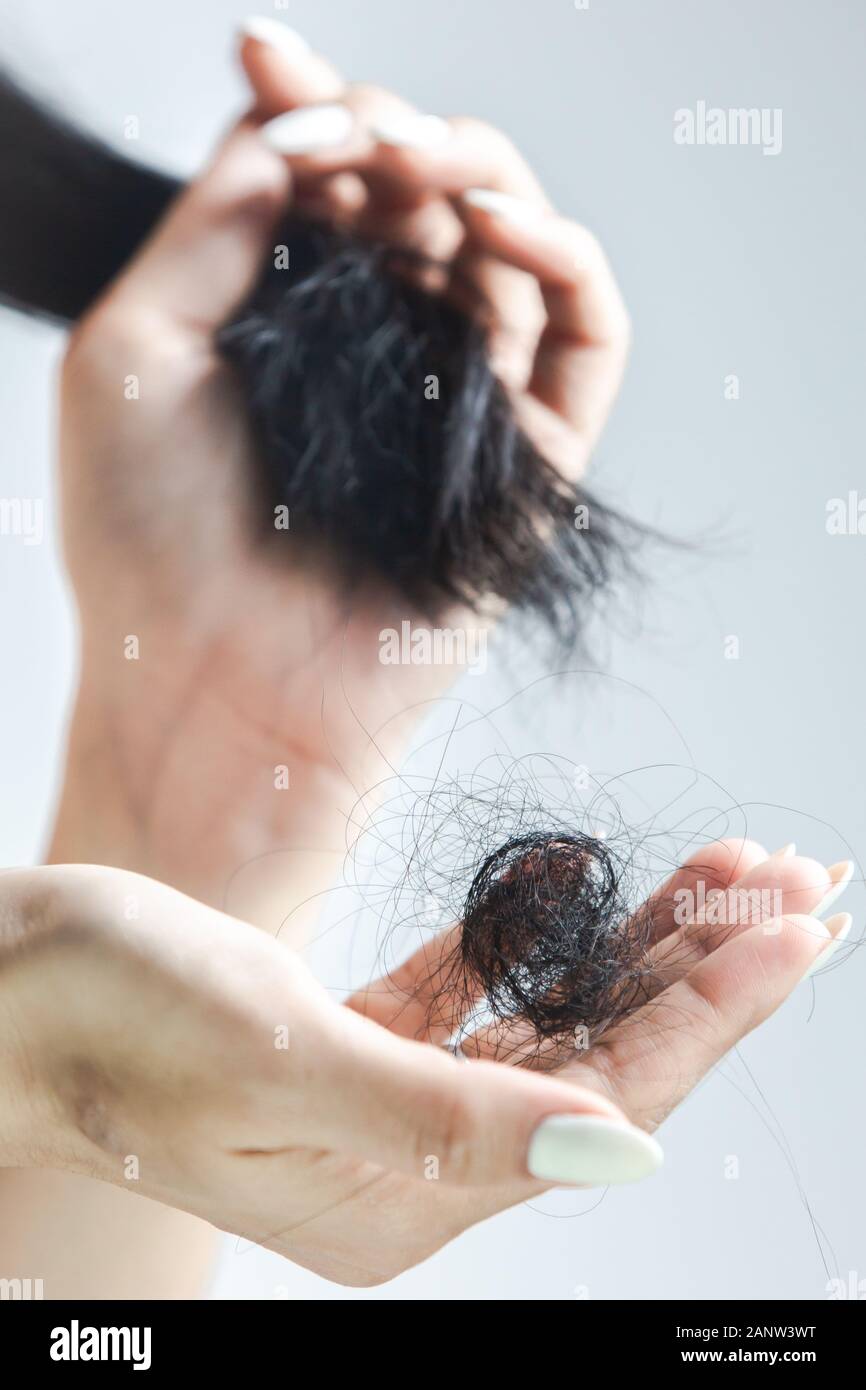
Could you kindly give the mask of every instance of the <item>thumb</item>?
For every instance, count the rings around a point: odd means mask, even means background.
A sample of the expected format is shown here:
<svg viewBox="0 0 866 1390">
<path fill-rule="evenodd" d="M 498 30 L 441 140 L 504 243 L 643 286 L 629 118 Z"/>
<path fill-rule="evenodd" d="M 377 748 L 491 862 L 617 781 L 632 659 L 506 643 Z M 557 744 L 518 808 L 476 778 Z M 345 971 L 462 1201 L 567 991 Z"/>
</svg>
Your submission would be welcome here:
<svg viewBox="0 0 866 1390">
<path fill-rule="evenodd" d="M 225 321 L 253 289 L 270 246 L 275 222 L 288 203 L 292 179 L 286 162 L 263 142 L 254 123 L 247 118 L 235 127 L 220 146 L 210 166 L 177 199 L 151 237 L 118 280 L 110 294 L 115 307 L 157 315 L 166 320 L 210 334 Z"/>
<path fill-rule="evenodd" d="M 451 1184 L 489 1186 L 534 1178 L 553 1184 L 603 1185 L 634 1181 L 650 1174 L 661 1163 L 662 1151 L 656 1141 L 630 1124 L 624 1114 L 597 1092 L 501 1063 L 457 1060 L 442 1049 L 397 1037 L 357 1014 L 341 1008 L 338 1028 L 313 1105 L 320 1108 L 311 1125 L 326 1145 L 421 1179 L 434 1177 Z"/>
</svg>

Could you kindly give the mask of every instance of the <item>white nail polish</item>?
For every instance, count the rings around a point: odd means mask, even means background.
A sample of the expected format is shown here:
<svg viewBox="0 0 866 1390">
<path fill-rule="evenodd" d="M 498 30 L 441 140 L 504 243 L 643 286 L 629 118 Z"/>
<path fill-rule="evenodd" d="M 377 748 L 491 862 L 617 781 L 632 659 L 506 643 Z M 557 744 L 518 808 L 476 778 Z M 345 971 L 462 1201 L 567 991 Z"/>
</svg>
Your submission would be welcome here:
<svg viewBox="0 0 866 1390">
<path fill-rule="evenodd" d="M 295 30 L 275 19 L 263 16 L 250 16 L 240 24 L 240 33 L 277 49 L 288 56 L 297 56 L 311 51 L 311 47 L 307 40 Z"/>
<path fill-rule="evenodd" d="M 406 114 L 399 113 L 388 116 L 384 116 L 370 125 L 371 133 L 377 141 L 398 147 L 423 150 L 434 148 L 446 142 L 451 137 L 451 128 L 447 121 L 435 115 L 410 113 Z"/>
<path fill-rule="evenodd" d="M 262 127 L 261 135 L 271 147 L 283 154 L 311 153 L 321 149 L 336 147 L 346 142 L 352 131 L 354 122 L 351 112 L 344 106 L 336 104 L 302 107 L 274 118 Z"/>
<path fill-rule="evenodd" d="M 804 974 L 803 979 L 807 979 L 816 971 L 825 967 L 837 949 L 845 940 L 849 934 L 853 923 L 853 917 L 847 913 L 839 913 L 824 924 L 829 932 L 831 939 L 818 955 Z"/>
<path fill-rule="evenodd" d="M 633 1126 L 596 1115 L 559 1114 L 551 1116 L 541 1122 L 531 1136 L 526 1166 L 534 1177 L 560 1185 L 606 1185 L 633 1182 L 648 1176 L 660 1166 L 663 1160 L 663 1150 L 654 1138 Z"/>
<path fill-rule="evenodd" d="M 838 864 L 832 866 L 827 870 L 833 881 L 832 886 L 817 907 L 813 909 L 811 915 L 821 917 L 845 890 L 853 877 L 854 865 L 852 861 L 843 861 Z"/>
<path fill-rule="evenodd" d="M 524 224 L 536 222 L 542 217 L 544 209 L 539 205 L 512 195 L 489 189 L 473 188 L 464 191 L 463 200 L 471 206 L 500 217 L 511 222 Z"/>
</svg>

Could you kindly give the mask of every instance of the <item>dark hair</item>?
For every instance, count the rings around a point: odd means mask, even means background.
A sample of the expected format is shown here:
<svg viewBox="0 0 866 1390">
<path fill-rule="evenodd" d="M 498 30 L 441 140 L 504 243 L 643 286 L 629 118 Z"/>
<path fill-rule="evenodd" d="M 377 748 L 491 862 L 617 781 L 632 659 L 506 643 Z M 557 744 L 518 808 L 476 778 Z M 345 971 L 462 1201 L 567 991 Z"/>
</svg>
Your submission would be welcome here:
<svg viewBox="0 0 866 1390">
<path fill-rule="evenodd" d="M 596 1042 L 602 1034 L 645 1000 L 652 971 L 647 949 L 654 923 L 649 910 L 635 911 L 622 887 L 627 874 L 619 856 L 599 838 L 585 834 L 529 831 L 513 837 L 483 859 L 469 888 L 462 918 L 462 932 L 449 960 L 439 964 L 430 1007 L 431 1021 L 448 1024 L 458 1047 L 471 1056 L 471 1029 L 459 1020 L 473 1017 L 467 1002 L 481 998 L 489 1020 L 486 1041 L 492 1054 L 514 1062 L 527 1062 L 552 1068 Z"/>
<path fill-rule="evenodd" d="M 418 257 L 291 215 L 276 237 L 288 250 L 288 269 L 269 264 L 247 305 L 217 336 L 218 347 L 242 383 L 259 459 L 261 533 L 274 535 L 275 507 L 287 507 L 293 541 L 325 550 L 348 585 L 378 579 L 429 617 L 455 601 L 477 607 L 488 595 L 539 615 L 567 641 L 579 635 L 588 601 L 628 559 L 638 532 L 579 486 L 567 483 L 517 424 L 508 394 L 490 367 L 486 350 L 485 307 L 478 298 L 470 313 L 418 283 Z M 126 159 L 33 102 L 7 79 L 0 82 L 0 122 L 4 130 L 0 224 L 0 297 L 21 309 L 69 322 L 78 319 L 132 255 L 181 187 L 175 179 Z"/>
</svg>

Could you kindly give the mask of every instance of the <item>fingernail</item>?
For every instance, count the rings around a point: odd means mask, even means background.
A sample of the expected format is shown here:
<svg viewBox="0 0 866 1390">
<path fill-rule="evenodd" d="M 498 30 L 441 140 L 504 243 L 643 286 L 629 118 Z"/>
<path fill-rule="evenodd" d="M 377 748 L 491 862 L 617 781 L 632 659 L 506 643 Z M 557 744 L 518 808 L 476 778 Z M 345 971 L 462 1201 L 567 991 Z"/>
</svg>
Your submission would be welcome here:
<svg viewBox="0 0 866 1390">
<path fill-rule="evenodd" d="M 499 191 L 480 188 L 472 188 L 464 191 L 463 200 L 470 205 L 515 223 L 528 223 L 538 221 L 544 212 L 540 205 Z"/>
<path fill-rule="evenodd" d="M 335 103 L 300 108 L 283 114 L 271 120 L 262 127 L 261 133 L 266 142 L 274 149 L 283 154 L 300 154 L 341 145 L 348 139 L 354 124 L 352 115 L 346 107 Z"/>
<path fill-rule="evenodd" d="M 820 903 L 812 912 L 812 916 L 822 916 L 841 895 L 845 890 L 853 877 L 854 865 L 852 861 L 841 861 L 827 869 L 832 885 Z"/>
<path fill-rule="evenodd" d="M 831 938 L 818 955 L 804 974 L 803 979 L 807 979 L 817 970 L 826 966 L 834 953 L 849 935 L 854 918 L 848 913 L 839 913 L 824 924 Z"/>
<path fill-rule="evenodd" d="M 394 146 L 418 149 L 429 149 L 445 143 L 451 137 L 451 128 L 447 121 L 435 115 L 408 113 L 401 113 L 381 118 L 370 125 L 371 133 L 377 141 Z"/>
<path fill-rule="evenodd" d="M 289 56 L 296 56 L 311 51 L 311 46 L 306 39 L 295 30 L 275 19 L 262 16 L 248 16 L 240 26 L 241 34 L 273 47 Z"/>
<path fill-rule="evenodd" d="M 792 842 L 782 848 L 774 852 L 769 856 L 770 858 L 777 857 L 784 858 L 793 857 L 796 853 L 796 844 Z"/>
<path fill-rule="evenodd" d="M 663 1151 L 655 1139 L 636 1127 L 595 1115 L 558 1114 L 546 1118 L 532 1134 L 527 1159 L 528 1170 L 536 1178 L 558 1184 L 601 1185 L 629 1183 L 647 1177 L 659 1167 L 663 1160 Z"/>
</svg>

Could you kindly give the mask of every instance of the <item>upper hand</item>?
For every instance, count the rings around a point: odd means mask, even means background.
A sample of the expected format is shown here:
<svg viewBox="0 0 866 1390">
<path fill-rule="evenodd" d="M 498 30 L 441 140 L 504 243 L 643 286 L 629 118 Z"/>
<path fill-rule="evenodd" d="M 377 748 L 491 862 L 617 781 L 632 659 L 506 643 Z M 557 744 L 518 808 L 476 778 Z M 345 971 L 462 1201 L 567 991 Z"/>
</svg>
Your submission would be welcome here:
<svg viewBox="0 0 866 1390">
<path fill-rule="evenodd" d="M 404 607 L 380 592 L 357 596 L 347 621 L 325 576 L 263 554 L 251 523 L 256 471 L 242 400 L 214 345 L 214 333 L 246 298 L 272 245 L 274 224 L 290 203 L 347 220 L 379 236 L 407 239 L 477 281 L 504 330 L 490 346 L 525 423 L 565 472 L 582 471 L 618 386 L 629 336 L 625 311 L 604 256 L 589 234 L 553 214 L 532 172 L 504 136 L 477 122 L 454 121 L 446 147 L 416 152 L 373 138 L 376 124 L 410 110 L 399 98 L 367 88 L 351 88 L 315 54 L 294 62 L 250 38 L 241 54 L 257 93 L 257 110 L 230 133 L 208 170 L 181 196 L 153 237 L 74 332 L 63 370 L 61 445 L 65 546 L 82 622 L 83 664 L 65 793 L 53 856 L 127 864 L 221 905 L 230 882 L 256 878 L 257 888 L 230 900 L 236 911 L 273 924 L 270 909 L 247 905 L 269 895 L 258 883 L 300 844 L 322 854 L 323 871 L 300 886 L 303 897 L 330 881 L 345 849 L 347 826 L 357 795 L 387 776 L 423 706 L 457 670 L 437 666 L 381 666 L 378 634 L 407 616 Z M 353 113 L 353 134 L 343 150 L 286 161 L 258 133 L 261 121 L 303 103 L 338 99 Z M 461 194 L 477 183 L 524 199 L 538 214 L 525 227 L 470 203 Z M 288 766 L 292 792 L 274 793 L 275 767 Z"/>
</svg>

